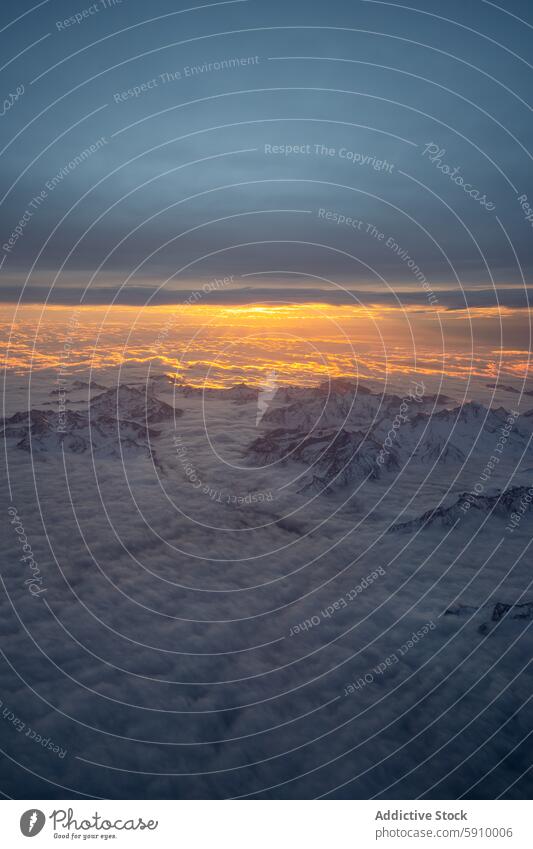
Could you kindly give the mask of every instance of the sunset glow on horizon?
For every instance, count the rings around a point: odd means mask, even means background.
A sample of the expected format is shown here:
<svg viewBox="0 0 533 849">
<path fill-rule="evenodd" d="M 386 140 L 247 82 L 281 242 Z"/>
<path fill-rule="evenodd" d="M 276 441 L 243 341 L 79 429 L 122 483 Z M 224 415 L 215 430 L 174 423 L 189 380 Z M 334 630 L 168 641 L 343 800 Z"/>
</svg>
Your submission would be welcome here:
<svg viewBox="0 0 533 849">
<path fill-rule="evenodd" d="M 252 385 L 261 384 L 267 371 L 276 370 L 280 384 L 314 385 L 325 379 L 369 377 L 383 381 L 388 376 L 414 373 L 463 379 L 472 375 L 493 377 L 502 372 L 520 378 L 527 372 L 530 355 L 529 347 L 505 346 L 500 337 L 517 339 L 527 334 L 529 314 L 522 309 L 481 307 L 468 310 L 449 310 L 439 305 L 430 309 L 415 305 L 404 309 L 381 305 L 361 306 L 335 306 L 318 302 L 303 304 L 263 304 L 220 306 L 183 304 L 140 308 L 131 306 L 79 306 L 5 305 L 3 311 L 4 347 L 7 366 L 22 375 L 30 370 L 56 369 L 64 358 L 67 344 L 69 367 L 73 372 L 139 366 L 165 371 L 181 382 L 207 387 L 226 387 L 242 382 Z"/>
</svg>

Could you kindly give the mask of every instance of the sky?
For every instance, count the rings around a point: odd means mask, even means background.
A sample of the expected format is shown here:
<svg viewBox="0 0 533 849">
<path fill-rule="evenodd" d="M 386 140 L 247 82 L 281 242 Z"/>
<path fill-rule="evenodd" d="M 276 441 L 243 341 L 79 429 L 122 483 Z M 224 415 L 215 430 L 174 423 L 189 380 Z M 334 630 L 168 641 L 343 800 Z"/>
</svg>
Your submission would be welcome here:
<svg viewBox="0 0 533 849">
<path fill-rule="evenodd" d="M 232 283 L 205 293 L 205 303 L 247 303 L 272 299 L 338 303 L 369 302 L 428 305 L 430 291 L 448 308 L 487 306 L 527 307 L 533 257 L 526 203 L 533 203 L 532 130 L 528 81 L 531 36 L 527 3 L 447 2 L 446 8 L 432 0 L 417 7 L 371 0 L 321 3 L 240 1 L 189 5 L 173 2 L 46 2 L 2 5 L 0 31 L 4 46 L 3 89 L 13 95 L 1 118 L 4 133 L 0 159 L 2 300 L 31 302 L 149 304 L 178 302 L 207 283 L 230 276 Z"/>
</svg>

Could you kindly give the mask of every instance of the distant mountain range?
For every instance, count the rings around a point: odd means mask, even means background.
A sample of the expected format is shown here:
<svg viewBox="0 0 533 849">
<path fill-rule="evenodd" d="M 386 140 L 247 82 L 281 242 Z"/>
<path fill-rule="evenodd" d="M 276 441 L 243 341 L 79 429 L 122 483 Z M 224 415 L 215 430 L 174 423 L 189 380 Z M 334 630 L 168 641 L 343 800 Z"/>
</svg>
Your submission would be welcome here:
<svg viewBox="0 0 533 849">
<path fill-rule="evenodd" d="M 103 391 L 92 399 L 85 411 L 46 411 L 35 409 L 25 412 L 19 412 L 1 422 L 2 434 L 6 439 L 15 440 L 17 449 L 39 453 L 56 452 L 62 449 L 70 453 L 81 454 L 91 450 L 98 456 L 119 457 L 123 452 L 153 455 L 152 443 L 161 433 L 148 425 L 171 422 L 182 415 L 182 411 L 174 408 L 145 391 L 125 385 Z"/>
<path fill-rule="evenodd" d="M 453 526 L 458 520 L 462 520 L 466 515 L 479 517 L 489 515 L 506 520 L 514 513 L 518 512 L 525 505 L 524 512 L 531 513 L 532 507 L 526 498 L 529 492 L 529 487 L 519 486 L 510 488 L 492 495 L 475 495 L 465 492 L 460 494 L 452 504 L 446 507 L 442 506 L 425 512 L 419 517 L 410 521 L 392 525 L 390 531 L 414 532 L 420 529 L 429 529 L 436 526 L 447 527 Z M 468 503 L 468 509 L 464 509 Z"/>
<path fill-rule="evenodd" d="M 429 472 L 433 464 L 459 471 L 468 465 L 477 467 L 479 473 L 496 450 L 495 468 L 503 455 L 508 465 L 533 465 L 533 410 L 518 416 L 502 407 L 489 409 L 473 400 L 455 408 L 447 396 L 402 397 L 356 390 L 353 385 L 324 394 L 323 387 L 303 398 L 272 407 L 262 418 L 262 434 L 248 446 L 245 455 L 253 464 L 292 463 L 306 464 L 310 470 L 303 480 L 303 489 L 330 493 L 365 480 L 374 481 L 405 468 Z"/>
</svg>

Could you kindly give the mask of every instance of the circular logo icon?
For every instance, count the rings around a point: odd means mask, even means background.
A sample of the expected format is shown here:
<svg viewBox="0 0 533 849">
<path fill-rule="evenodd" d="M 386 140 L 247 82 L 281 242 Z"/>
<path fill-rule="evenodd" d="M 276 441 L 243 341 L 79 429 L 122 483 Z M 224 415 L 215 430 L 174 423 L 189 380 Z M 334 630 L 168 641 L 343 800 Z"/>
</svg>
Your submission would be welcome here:
<svg viewBox="0 0 533 849">
<path fill-rule="evenodd" d="M 29 809 L 23 813 L 20 819 L 20 829 L 23 835 L 27 837 L 33 837 L 40 833 L 45 824 L 46 819 L 45 815 L 41 810 L 35 809 Z"/>
</svg>

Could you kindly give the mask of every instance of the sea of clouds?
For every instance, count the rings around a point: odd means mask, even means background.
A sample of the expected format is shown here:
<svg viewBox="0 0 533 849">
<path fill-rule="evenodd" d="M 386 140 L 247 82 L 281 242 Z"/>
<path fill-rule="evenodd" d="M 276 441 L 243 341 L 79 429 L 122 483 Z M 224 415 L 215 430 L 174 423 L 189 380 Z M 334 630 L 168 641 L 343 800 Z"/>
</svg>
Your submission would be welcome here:
<svg viewBox="0 0 533 849">
<path fill-rule="evenodd" d="M 531 631 L 530 617 L 493 619 L 494 605 L 532 602 L 530 559 L 531 513 L 509 534 L 504 514 L 471 510 L 454 525 L 438 520 L 408 531 L 390 531 L 391 524 L 416 518 L 441 502 L 453 505 L 469 480 L 473 487 L 487 458 L 480 456 L 454 484 L 455 469 L 399 469 L 392 477 L 320 494 L 301 492 L 295 480 L 307 470 L 291 461 L 256 467 L 246 449 L 268 423 L 256 424 L 257 401 L 179 392 L 163 385 L 158 396 L 184 412 L 174 421 L 160 424 L 151 445 L 157 457 L 130 447 L 106 457 L 55 450 L 28 452 L 6 440 L 7 486 L 3 488 L 0 745 L 5 755 L 3 791 L 13 797 L 228 798 L 387 797 L 391 798 L 527 796 Z M 15 507 L 41 579 L 37 596 L 28 591 L 30 571 L 8 509 Z M 515 462 L 486 488 L 491 493 L 514 483 Z M 42 408 L 51 386 L 37 378 L 31 405 Z M 73 409 L 85 409 L 88 400 L 83 392 L 71 394 Z M 176 449 L 176 435 L 186 449 L 186 464 Z"/>
</svg>

